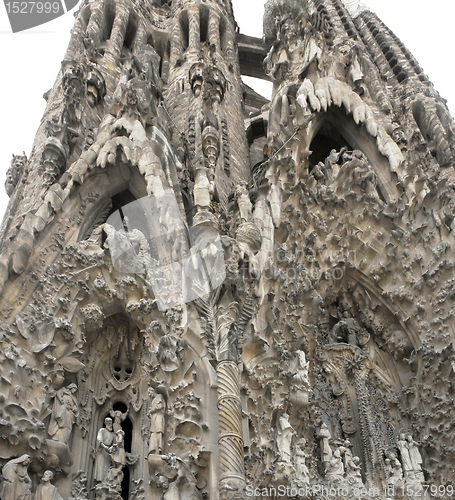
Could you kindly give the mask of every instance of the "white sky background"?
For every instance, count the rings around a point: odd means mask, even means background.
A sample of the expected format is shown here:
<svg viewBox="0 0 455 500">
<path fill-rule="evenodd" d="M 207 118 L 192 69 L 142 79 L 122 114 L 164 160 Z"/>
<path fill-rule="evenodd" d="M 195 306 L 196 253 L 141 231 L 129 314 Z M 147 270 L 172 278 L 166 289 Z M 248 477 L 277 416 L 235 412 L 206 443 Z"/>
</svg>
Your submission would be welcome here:
<svg viewBox="0 0 455 500">
<path fill-rule="evenodd" d="M 66 14 L 60 18 L 36 28 L 20 33 L 12 34 L 4 5 L 0 5 L 0 86 L 1 104 L 0 127 L 0 218 L 6 209 L 8 198 L 3 187 L 6 171 L 9 167 L 12 154 L 20 154 L 24 150 L 28 156 L 31 152 L 34 136 L 44 112 L 45 102 L 42 95 L 53 86 L 68 44 L 70 30 L 74 20 L 73 13 Z M 440 94 L 448 100 L 449 107 L 455 115 L 455 43 L 453 35 L 455 14 L 455 0 L 363 0 L 364 4 L 376 13 L 403 42 L 413 54 Z M 233 0 L 236 19 L 242 33 L 262 37 L 262 26 L 263 0 Z"/>
</svg>

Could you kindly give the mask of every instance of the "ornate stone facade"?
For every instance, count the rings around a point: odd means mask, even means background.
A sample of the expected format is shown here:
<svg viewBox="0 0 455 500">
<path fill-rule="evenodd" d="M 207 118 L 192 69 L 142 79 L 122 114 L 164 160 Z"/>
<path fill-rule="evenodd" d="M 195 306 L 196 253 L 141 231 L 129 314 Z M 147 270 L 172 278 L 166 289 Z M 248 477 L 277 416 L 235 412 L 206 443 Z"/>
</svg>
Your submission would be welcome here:
<svg viewBox="0 0 455 500">
<path fill-rule="evenodd" d="M 264 12 L 264 42 L 237 33 L 230 0 L 180 1 L 85 0 L 80 8 L 57 82 L 47 98 L 47 108 L 30 158 L 14 156 L 5 187 L 11 203 L 1 229 L 0 274 L 0 499 L 165 500 L 332 497 L 357 498 L 452 497 L 455 476 L 454 354 L 454 124 L 446 106 L 407 49 L 375 15 L 365 10 L 353 19 L 340 0 L 270 0 Z M 241 82 L 241 74 L 273 80 L 274 88 L 270 103 Z"/>
</svg>

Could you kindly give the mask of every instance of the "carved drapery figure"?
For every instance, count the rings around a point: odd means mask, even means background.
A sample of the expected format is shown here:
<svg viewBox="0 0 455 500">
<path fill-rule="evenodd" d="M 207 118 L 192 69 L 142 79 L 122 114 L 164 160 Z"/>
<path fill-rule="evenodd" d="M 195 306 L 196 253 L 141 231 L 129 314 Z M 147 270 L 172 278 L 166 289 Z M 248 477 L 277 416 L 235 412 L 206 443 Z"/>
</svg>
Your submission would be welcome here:
<svg viewBox="0 0 455 500">
<path fill-rule="evenodd" d="M 309 370 L 309 363 L 306 359 L 305 353 L 303 350 L 299 350 L 296 352 L 297 366 L 292 378 L 292 386 L 296 389 L 307 389 L 310 387 L 310 383 L 308 374 Z"/>
<path fill-rule="evenodd" d="M 25 454 L 18 458 L 11 460 L 4 465 L 2 472 L 3 478 L 4 480 L 1 495 L 2 500 L 32 500 L 31 488 L 31 480 L 28 474 L 28 467 L 31 463 L 31 459 L 30 455 Z"/>
<path fill-rule="evenodd" d="M 122 429 L 122 425 L 121 425 L 125 420 L 128 414 L 128 410 L 124 413 L 119 410 L 111 410 L 110 414 L 113 420 L 113 431 L 116 433 L 120 430 Z"/>
<path fill-rule="evenodd" d="M 287 462 L 291 462 L 291 445 L 292 439 L 295 434 L 295 431 L 289 422 L 289 416 L 287 413 L 283 413 L 278 420 L 276 432 L 276 444 L 280 457 L 279 461 Z"/>
<path fill-rule="evenodd" d="M 49 435 L 52 439 L 66 443 L 68 443 L 76 417 L 78 413 L 78 404 L 74 395 L 77 390 L 76 384 L 71 384 L 66 388 L 62 388 L 57 391 L 54 402 L 53 411 L 48 430 Z"/>
<path fill-rule="evenodd" d="M 330 340 L 335 343 L 343 343 L 364 348 L 369 339 L 369 334 L 362 329 L 354 318 L 349 315 L 348 311 L 344 311 L 341 316 L 340 320 L 334 325 L 329 335 Z"/>
<path fill-rule="evenodd" d="M 359 486 L 359 487 L 363 484 L 362 481 L 360 461 L 359 457 L 353 456 L 347 463 L 345 467 L 346 476 L 347 482 L 353 486 Z"/>
<path fill-rule="evenodd" d="M 310 481 L 309 476 L 309 471 L 306 462 L 307 455 L 304 449 L 306 444 L 306 440 L 304 438 L 300 438 L 295 445 L 294 459 L 295 467 L 295 477 L 297 486 L 301 487 L 305 485 L 309 485 Z"/>
<path fill-rule="evenodd" d="M 413 467 L 407 441 L 405 435 L 406 434 L 400 434 L 400 438 L 397 442 L 397 445 L 400 452 L 400 456 L 403 469 L 406 477 L 410 471 L 413 471 Z"/>
<path fill-rule="evenodd" d="M 166 403 L 163 395 L 158 393 L 151 387 L 148 392 L 149 397 L 152 398 L 150 408 L 148 411 L 148 415 L 150 420 L 149 454 L 160 454 L 163 449 L 163 440 L 165 425 L 165 415 Z"/>
<path fill-rule="evenodd" d="M 59 493 L 56 487 L 50 483 L 52 479 L 53 479 L 54 475 L 52 471 L 46 470 L 41 478 L 41 482 L 36 491 L 35 495 L 34 500 L 63 500 L 62 496 Z"/>
<path fill-rule="evenodd" d="M 321 460 L 327 470 L 327 468 L 329 463 L 332 458 L 332 450 L 329 441 L 332 437 L 330 431 L 327 426 L 325 422 L 323 422 L 319 430 L 318 435 L 320 439 L 321 456 Z"/>
<path fill-rule="evenodd" d="M 326 477 L 333 479 L 341 479 L 344 474 L 344 468 L 342 459 L 341 454 L 339 449 L 336 449 L 333 453 L 332 457 L 328 464 L 326 471 Z"/>
<path fill-rule="evenodd" d="M 115 436 L 113 444 L 110 449 L 109 453 L 112 463 L 115 468 L 123 468 L 126 463 L 126 456 L 124 446 L 124 440 L 125 432 L 121 428 L 115 431 Z"/>
<path fill-rule="evenodd" d="M 113 431 L 113 423 L 111 418 L 106 418 L 104 422 L 106 426 L 99 430 L 97 437 L 97 444 L 94 477 L 96 481 L 101 481 L 105 479 L 111 464 L 111 459 L 109 454 L 111 446 L 114 444 L 115 434 Z"/>
<path fill-rule="evenodd" d="M 421 472 L 422 458 L 418 448 L 417 444 L 409 433 L 406 438 L 411 462 L 412 466 L 412 470 L 416 472 Z"/>
</svg>

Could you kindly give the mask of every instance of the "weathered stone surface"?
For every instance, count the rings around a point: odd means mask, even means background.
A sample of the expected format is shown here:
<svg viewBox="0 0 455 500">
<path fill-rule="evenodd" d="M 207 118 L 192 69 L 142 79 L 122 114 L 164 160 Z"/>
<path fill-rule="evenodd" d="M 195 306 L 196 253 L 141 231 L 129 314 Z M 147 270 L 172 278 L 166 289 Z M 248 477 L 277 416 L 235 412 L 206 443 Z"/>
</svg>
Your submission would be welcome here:
<svg viewBox="0 0 455 500">
<path fill-rule="evenodd" d="M 53 498 L 79 500 L 268 498 L 280 490 L 283 498 L 322 497 L 327 487 L 336 498 L 412 498 L 431 485 L 424 496 L 452 497 L 455 453 L 453 317 L 454 279 L 454 125 L 446 106 L 405 46 L 367 9 L 352 18 L 340 0 L 272 0 L 265 5 L 265 43 L 236 34 L 230 2 L 185 0 L 176 2 L 84 0 L 80 9 L 57 83 L 48 95 L 47 107 L 31 158 L 14 155 L 5 186 L 11 202 L 0 232 L 0 458 L 3 479 L 0 496 L 4 500 Z M 270 104 L 241 83 L 241 72 L 274 80 Z"/>
</svg>

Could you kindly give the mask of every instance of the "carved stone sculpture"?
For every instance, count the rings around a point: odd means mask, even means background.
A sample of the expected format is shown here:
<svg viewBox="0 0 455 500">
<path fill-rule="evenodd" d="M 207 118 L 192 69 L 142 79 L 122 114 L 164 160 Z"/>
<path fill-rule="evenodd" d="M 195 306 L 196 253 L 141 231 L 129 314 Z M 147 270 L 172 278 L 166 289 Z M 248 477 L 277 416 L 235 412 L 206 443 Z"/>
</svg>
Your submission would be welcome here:
<svg viewBox="0 0 455 500">
<path fill-rule="evenodd" d="M 11 460 L 5 464 L 2 470 L 3 482 L 1 493 L 2 500 L 32 500 L 31 485 L 31 480 L 28 474 L 28 467 L 31 462 L 31 457 L 25 453 L 21 457 Z"/>
<path fill-rule="evenodd" d="M 97 434 L 96 453 L 94 475 L 95 480 L 99 481 L 103 481 L 106 477 L 111 465 L 110 450 L 114 443 L 115 438 L 115 434 L 113 431 L 113 423 L 111 418 L 105 418 L 104 423 L 105 427 L 101 428 Z"/>
<path fill-rule="evenodd" d="M 325 422 L 323 422 L 318 432 L 318 436 L 320 440 L 321 456 L 321 460 L 326 470 L 332 458 L 333 452 L 332 454 L 332 449 L 329 442 L 332 436 Z"/>
<path fill-rule="evenodd" d="M 306 441 L 304 438 L 300 438 L 295 444 L 294 458 L 295 468 L 295 483 L 299 488 L 306 485 L 310 484 L 309 470 L 306 464 L 306 461 L 308 457 L 305 449 Z"/>
<path fill-rule="evenodd" d="M 289 422 L 289 416 L 287 413 L 283 413 L 278 419 L 276 431 L 276 443 L 279 455 L 279 460 L 283 462 L 291 462 L 291 445 L 294 434 L 295 436 L 295 431 Z"/>
<path fill-rule="evenodd" d="M 73 425 L 78 414 L 78 404 L 74 395 L 77 391 L 77 386 L 71 383 L 68 387 L 59 389 L 55 396 L 52 416 L 49 424 L 48 433 L 51 438 L 68 444 L 71 434 Z"/>
<path fill-rule="evenodd" d="M 148 415 L 150 419 L 149 451 L 149 454 L 161 454 L 164 442 L 163 440 L 165 427 L 165 417 L 166 403 L 162 394 L 158 393 L 152 388 L 150 388 L 148 394 L 151 399 L 150 407 L 148 411 Z"/>
<path fill-rule="evenodd" d="M 56 487 L 50 483 L 54 475 L 52 471 L 47 470 L 43 473 L 40 484 L 37 488 L 34 498 L 34 500 L 63 500 L 62 496 L 59 493 Z"/>
</svg>

